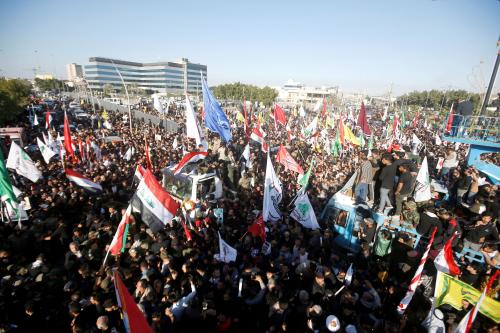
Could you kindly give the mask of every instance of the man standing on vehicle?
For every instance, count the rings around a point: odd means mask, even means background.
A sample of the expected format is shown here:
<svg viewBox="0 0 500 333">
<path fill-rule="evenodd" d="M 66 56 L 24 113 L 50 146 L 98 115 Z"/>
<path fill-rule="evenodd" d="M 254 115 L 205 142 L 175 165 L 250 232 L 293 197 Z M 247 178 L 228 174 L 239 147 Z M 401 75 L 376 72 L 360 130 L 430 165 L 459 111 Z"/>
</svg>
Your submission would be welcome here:
<svg viewBox="0 0 500 333">
<path fill-rule="evenodd" d="M 359 169 L 356 184 L 355 192 L 356 202 L 361 203 L 365 202 L 367 197 L 369 184 L 371 184 L 373 177 L 373 171 L 371 162 L 367 158 L 366 154 L 362 151 L 360 154 L 361 165 Z"/>
<path fill-rule="evenodd" d="M 397 186 L 395 192 L 396 210 L 394 216 L 400 216 L 401 214 L 403 200 L 404 202 L 409 195 L 410 197 L 413 187 L 413 178 L 409 171 L 409 167 L 407 164 L 403 164 L 398 167 L 401 174 L 399 178 Z"/>
</svg>

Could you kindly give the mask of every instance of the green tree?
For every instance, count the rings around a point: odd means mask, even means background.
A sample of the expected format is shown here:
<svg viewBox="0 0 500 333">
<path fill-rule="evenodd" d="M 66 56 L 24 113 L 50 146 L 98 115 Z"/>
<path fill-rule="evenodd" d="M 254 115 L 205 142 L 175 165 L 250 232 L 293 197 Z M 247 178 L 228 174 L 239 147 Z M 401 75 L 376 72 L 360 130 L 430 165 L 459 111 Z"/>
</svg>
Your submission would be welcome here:
<svg viewBox="0 0 500 333">
<path fill-rule="evenodd" d="M 276 90 L 272 88 L 268 87 L 260 88 L 256 86 L 244 84 L 237 82 L 236 83 L 226 84 L 213 87 L 211 89 L 217 98 L 221 100 L 237 100 L 242 101 L 245 96 L 248 101 L 257 101 L 264 104 L 269 106 L 273 103 L 276 98 L 278 94 Z"/>
<path fill-rule="evenodd" d="M 470 100 L 476 109 L 480 107 L 481 97 L 479 94 L 468 92 L 464 90 L 450 90 L 446 91 L 434 90 L 428 91 L 414 91 L 399 97 L 397 101 L 400 105 L 417 106 L 424 108 L 432 108 L 437 111 L 444 112 L 450 108 L 452 104 L 457 102 L 459 100 Z"/>
<path fill-rule="evenodd" d="M 64 86 L 64 82 L 60 80 L 54 79 L 45 79 L 35 78 L 35 83 L 36 87 L 42 91 L 61 90 L 62 90 Z"/>
<path fill-rule="evenodd" d="M 15 120 L 21 113 L 24 106 L 28 104 L 32 87 L 29 81 L 18 79 L 7 80 L 1 77 L 0 82 L 0 126 L 3 126 L 9 122 Z"/>
<path fill-rule="evenodd" d="M 103 86 L 103 91 L 104 95 L 110 97 L 108 96 L 112 96 L 110 95 L 115 92 L 115 90 L 113 86 L 114 85 L 112 85 L 108 83 Z"/>
<path fill-rule="evenodd" d="M 32 86 L 30 82 L 26 80 L 20 79 L 12 79 L 8 80 L 0 77 L 0 91 L 4 92 L 14 103 L 23 108 L 29 101 L 29 96 L 32 90 Z"/>
<path fill-rule="evenodd" d="M 17 104 L 6 92 L 0 90 L 0 127 L 4 126 L 10 122 L 16 119 L 22 111 L 22 107 Z"/>
</svg>

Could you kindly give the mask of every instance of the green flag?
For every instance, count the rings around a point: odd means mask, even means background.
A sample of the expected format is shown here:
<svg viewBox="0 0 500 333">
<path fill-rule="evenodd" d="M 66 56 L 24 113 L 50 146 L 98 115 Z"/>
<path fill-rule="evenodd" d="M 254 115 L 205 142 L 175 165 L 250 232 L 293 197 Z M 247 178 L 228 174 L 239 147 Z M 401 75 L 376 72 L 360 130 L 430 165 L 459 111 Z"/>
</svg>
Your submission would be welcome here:
<svg viewBox="0 0 500 333">
<path fill-rule="evenodd" d="M 303 188 L 306 188 L 309 182 L 309 179 L 311 174 L 312 168 L 315 163 L 315 162 L 314 158 L 311 162 L 311 163 L 307 172 L 303 175 L 299 175 L 298 182 Z"/>
<path fill-rule="evenodd" d="M 337 157 L 342 149 L 342 145 L 340 141 L 339 133 L 337 130 L 336 138 L 332 145 L 331 146 L 331 151 L 333 155 L 333 156 Z"/>
<path fill-rule="evenodd" d="M 8 174 L 8 172 L 5 165 L 3 153 L 0 148 L 0 196 L 2 201 L 8 201 L 13 207 L 18 206 L 13 204 L 17 203 L 17 202 Z"/>
<path fill-rule="evenodd" d="M 373 149 L 373 136 L 374 135 L 370 136 L 368 144 L 368 149 L 371 150 Z"/>
<path fill-rule="evenodd" d="M 361 148 L 363 148 L 365 146 L 365 142 L 363 132 L 361 132 L 359 137 L 360 147 Z"/>
<path fill-rule="evenodd" d="M 405 128 L 406 124 L 405 116 L 405 112 L 403 108 L 401 111 L 401 128 Z"/>
</svg>

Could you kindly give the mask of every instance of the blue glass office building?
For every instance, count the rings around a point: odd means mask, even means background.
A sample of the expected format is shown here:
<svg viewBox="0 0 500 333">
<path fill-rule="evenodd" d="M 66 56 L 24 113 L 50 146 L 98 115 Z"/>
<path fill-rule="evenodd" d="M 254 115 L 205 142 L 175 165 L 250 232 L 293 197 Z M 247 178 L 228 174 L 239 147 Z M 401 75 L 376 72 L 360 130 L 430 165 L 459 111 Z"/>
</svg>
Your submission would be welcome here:
<svg viewBox="0 0 500 333">
<path fill-rule="evenodd" d="M 207 78 L 207 66 L 190 62 L 184 58 L 179 61 L 167 62 L 145 63 L 139 63 L 100 57 L 90 57 L 89 64 L 84 66 L 84 76 L 90 88 L 101 90 L 105 84 L 110 84 L 116 89 L 120 89 L 123 85 L 119 75 L 120 73 L 126 85 L 137 85 L 139 88 L 152 90 L 156 92 L 183 93 L 186 91 L 191 94 L 196 94 L 201 93 L 201 78 L 200 71 Z"/>
</svg>

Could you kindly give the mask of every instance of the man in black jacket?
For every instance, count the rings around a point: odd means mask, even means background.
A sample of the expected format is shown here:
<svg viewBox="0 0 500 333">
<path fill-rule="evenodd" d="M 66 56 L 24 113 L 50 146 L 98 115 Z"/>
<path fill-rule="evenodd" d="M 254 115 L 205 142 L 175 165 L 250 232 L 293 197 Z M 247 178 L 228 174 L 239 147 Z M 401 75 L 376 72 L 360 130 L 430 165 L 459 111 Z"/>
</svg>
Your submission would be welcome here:
<svg viewBox="0 0 500 333">
<path fill-rule="evenodd" d="M 387 206 L 387 208 L 392 208 L 391 201 L 389 195 L 390 191 L 394 188 L 394 184 L 397 170 L 395 165 L 393 165 L 393 157 L 389 154 L 385 154 L 382 158 L 382 162 L 384 166 L 379 176 L 380 184 L 380 202 L 378 210 L 381 214 Z"/>
<path fill-rule="evenodd" d="M 464 240 L 464 247 L 469 248 L 475 251 L 480 251 L 483 244 L 486 240 L 492 240 L 498 242 L 500 239 L 497 227 L 492 221 L 493 217 L 493 212 L 486 212 L 482 214 L 481 219 L 477 221 L 474 225 L 466 228 L 467 233 Z M 492 239 L 487 239 L 490 237 Z"/>
</svg>

